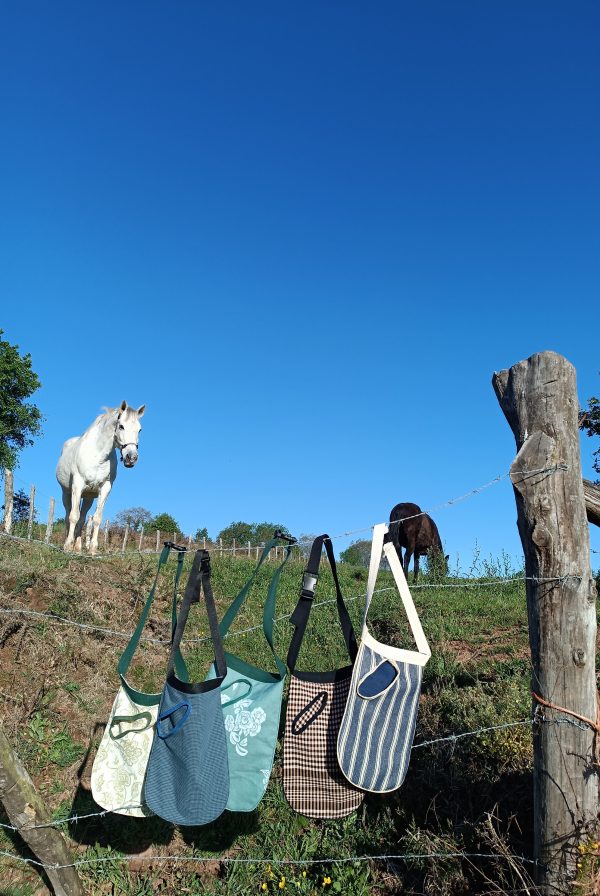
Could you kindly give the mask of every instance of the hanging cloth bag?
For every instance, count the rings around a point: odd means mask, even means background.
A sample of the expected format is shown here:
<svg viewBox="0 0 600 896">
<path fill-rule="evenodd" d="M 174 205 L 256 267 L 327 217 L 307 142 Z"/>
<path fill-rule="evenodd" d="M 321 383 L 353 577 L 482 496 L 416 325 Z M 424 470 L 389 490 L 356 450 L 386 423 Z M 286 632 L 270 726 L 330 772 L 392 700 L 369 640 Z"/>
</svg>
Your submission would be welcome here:
<svg viewBox="0 0 600 896">
<path fill-rule="evenodd" d="M 227 671 L 210 580 L 210 559 L 207 550 L 198 550 L 195 556 L 174 632 L 166 680 L 161 699 L 144 787 L 144 798 L 147 805 L 164 820 L 181 825 L 201 825 L 212 821 L 224 811 L 229 793 L 229 779 L 225 730 L 220 698 L 220 688 Z M 214 651 L 217 677 L 196 684 L 184 681 L 176 675 L 174 665 L 192 604 L 199 601 L 203 591 Z"/>
<path fill-rule="evenodd" d="M 374 526 L 366 600 L 360 646 L 352 676 L 350 691 L 338 737 L 338 757 L 340 766 L 348 781 L 366 791 L 384 793 L 396 790 L 403 783 L 408 767 L 416 724 L 423 669 L 431 655 L 404 573 L 393 544 L 383 538 L 389 532 L 386 524 Z M 367 619 L 383 549 L 400 594 L 417 649 L 409 650 L 392 647 L 376 640 L 368 629 Z"/>
<path fill-rule="evenodd" d="M 263 796 L 271 773 L 279 728 L 283 689 L 287 668 L 273 647 L 273 621 L 275 614 L 277 589 L 282 570 L 290 557 L 293 541 L 278 533 L 266 544 L 256 568 L 224 616 L 219 626 L 220 634 L 224 638 L 246 599 L 262 565 L 282 537 L 290 543 L 286 546 L 284 559 L 271 578 L 263 613 L 263 632 L 278 672 L 270 672 L 250 664 L 233 654 L 226 652 L 227 675 L 221 687 L 221 698 L 227 741 L 230 789 L 226 808 L 231 811 L 249 812 L 256 808 Z M 214 665 L 208 677 L 215 677 L 217 671 Z"/>
<path fill-rule="evenodd" d="M 290 619 L 295 628 L 288 652 L 287 663 L 291 673 L 288 697 L 283 748 L 283 788 L 289 804 L 296 812 L 309 817 L 325 819 L 341 818 L 356 810 L 363 800 L 363 794 L 346 780 L 339 767 L 336 752 L 337 737 L 349 690 L 353 663 L 357 653 L 357 642 L 350 618 L 341 593 L 333 550 L 328 535 L 320 535 L 313 543 L 307 567 L 303 579 L 300 599 Z M 337 595 L 337 612 L 351 664 L 328 672 L 300 672 L 296 670 L 296 663 L 313 603 L 322 551 L 324 543 L 331 567 Z"/>
<path fill-rule="evenodd" d="M 148 759 L 150 753 L 161 694 L 147 694 L 136 690 L 128 684 L 126 677 L 153 603 L 159 575 L 170 554 L 171 548 L 178 551 L 171 612 L 172 631 L 176 622 L 176 610 L 177 592 L 186 549 L 166 541 L 158 562 L 156 575 L 136 628 L 119 661 L 117 669 L 121 683 L 94 760 L 91 777 L 92 794 L 95 802 L 105 810 L 129 816 L 142 817 L 154 814 L 142 802 L 142 790 Z M 178 652 L 175 659 L 181 675 L 187 679 L 187 671 L 182 655 Z"/>
</svg>

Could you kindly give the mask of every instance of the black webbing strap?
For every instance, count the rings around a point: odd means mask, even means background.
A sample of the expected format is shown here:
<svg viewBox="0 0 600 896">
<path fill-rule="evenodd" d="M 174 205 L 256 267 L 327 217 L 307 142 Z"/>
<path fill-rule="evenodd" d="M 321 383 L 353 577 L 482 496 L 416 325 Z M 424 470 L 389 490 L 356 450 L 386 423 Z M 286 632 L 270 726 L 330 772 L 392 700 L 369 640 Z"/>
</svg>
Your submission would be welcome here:
<svg viewBox="0 0 600 896">
<path fill-rule="evenodd" d="M 287 664 L 290 670 L 294 671 L 312 607 L 324 544 L 332 571 L 336 591 L 338 615 L 347 650 L 352 662 L 356 658 L 358 647 L 351 620 L 343 599 L 339 582 L 335 558 L 331 542 L 327 534 L 323 534 L 315 539 L 312 546 L 307 566 L 303 576 L 300 598 L 290 618 L 290 622 L 295 626 L 287 656 Z"/>
<path fill-rule="evenodd" d="M 211 583 L 210 554 L 205 550 L 198 550 L 195 554 L 173 635 L 167 673 L 167 678 L 173 677 L 175 657 L 179 649 L 189 614 L 190 608 L 193 603 L 199 602 L 201 590 L 203 592 L 213 645 L 217 678 L 225 678 L 227 669 Z"/>
</svg>

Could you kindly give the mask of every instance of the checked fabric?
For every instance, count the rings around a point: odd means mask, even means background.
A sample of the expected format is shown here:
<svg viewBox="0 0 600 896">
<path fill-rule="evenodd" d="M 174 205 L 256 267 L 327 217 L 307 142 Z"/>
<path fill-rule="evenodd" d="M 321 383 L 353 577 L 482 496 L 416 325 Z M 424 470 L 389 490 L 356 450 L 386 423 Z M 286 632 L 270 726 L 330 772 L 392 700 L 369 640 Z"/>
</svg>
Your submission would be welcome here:
<svg viewBox="0 0 600 896">
<path fill-rule="evenodd" d="M 287 657 L 287 663 L 291 673 L 287 707 L 283 749 L 283 789 L 289 804 L 296 812 L 309 817 L 324 819 L 341 818 L 356 810 L 363 800 L 363 793 L 348 782 L 342 773 L 337 760 L 337 738 L 349 691 L 353 664 L 358 648 L 352 624 L 341 594 L 333 552 L 328 535 L 321 535 L 313 543 L 307 569 L 304 575 L 300 599 L 291 619 L 295 627 Z M 312 606 L 322 552 L 324 544 L 330 561 L 336 588 L 338 615 L 351 664 L 343 668 L 325 672 L 304 672 L 296 670 L 296 662 Z"/>
</svg>

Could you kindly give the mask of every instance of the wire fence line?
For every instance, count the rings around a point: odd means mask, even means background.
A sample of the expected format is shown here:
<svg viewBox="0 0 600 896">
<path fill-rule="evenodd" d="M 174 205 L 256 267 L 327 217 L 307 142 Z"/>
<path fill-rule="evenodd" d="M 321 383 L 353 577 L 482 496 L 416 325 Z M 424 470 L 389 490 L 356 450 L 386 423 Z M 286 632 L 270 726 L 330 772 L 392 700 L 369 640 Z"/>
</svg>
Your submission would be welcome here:
<svg viewBox="0 0 600 896">
<path fill-rule="evenodd" d="M 463 494 L 440 503 L 418 513 L 396 521 L 392 525 L 396 525 L 407 520 L 453 506 L 478 494 L 509 477 L 515 478 L 515 474 L 521 474 L 523 478 L 535 475 L 555 473 L 569 469 L 566 464 L 555 464 L 547 467 L 531 470 L 503 472 L 486 483 L 471 489 Z M 240 545 L 234 545 L 230 547 L 225 547 L 221 544 L 217 545 L 211 543 L 218 548 L 220 554 L 227 553 L 244 553 L 252 548 L 257 551 L 260 546 Z M 364 533 L 372 530 L 375 524 L 333 535 L 328 537 L 331 541 L 341 538 Z M 52 531 L 53 509 L 48 520 L 46 537 L 44 543 L 51 544 L 48 533 Z M 107 555 L 100 553 L 96 553 L 93 558 L 100 559 Z M 146 550 L 142 553 L 159 553 L 158 546 L 156 550 Z M 30 524 L 27 540 L 39 540 L 31 538 L 31 526 Z M 143 529 L 140 540 L 140 553 L 143 536 Z M 192 543 L 191 535 L 187 540 Z M 139 533 L 133 532 L 134 537 Z M 73 556 L 80 556 L 75 552 Z M 52 498 L 52 509 L 54 499 Z"/>
<path fill-rule="evenodd" d="M 555 723 L 560 720 L 552 720 L 533 716 L 529 719 L 524 719 L 452 734 L 411 745 L 411 750 L 415 750 L 446 742 L 455 742 L 461 739 L 506 729 L 525 726 L 531 726 L 537 722 Z M 16 832 L 41 829 L 74 823 L 92 818 L 97 818 L 118 813 L 127 810 L 143 808 L 141 804 L 123 806 L 113 810 L 104 810 L 83 814 L 74 814 L 68 817 L 53 820 L 41 824 L 17 826 L 0 822 L 0 829 L 10 830 Z"/>
<path fill-rule="evenodd" d="M 21 615 L 46 620 L 55 625 L 68 625 L 84 631 L 93 631 L 107 636 L 127 639 L 131 638 L 132 633 L 112 629 L 87 623 L 83 623 L 52 613 L 47 613 L 40 611 L 35 611 L 25 607 L 0 608 L 0 615 Z M 418 588 L 427 589 L 448 588 L 461 589 L 465 587 L 501 587 L 517 583 L 530 581 L 540 584 L 549 584 L 553 582 L 563 584 L 571 578 L 579 579 L 581 577 L 574 574 L 564 576 L 543 578 L 522 576 L 479 582 L 468 582 L 453 584 L 431 584 L 412 586 L 411 590 Z M 263 629 L 262 623 L 254 626 L 227 632 L 224 637 L 233 637 L 258 631 Z M 167 645 L 171 643 L 170 639 L 155 638 L 142 635 L 139 642 L 161 645 Z M 196 638 L 184 638 L 182 642 L 187 644 L 202 643 L 211 640 L 210 636 Z M 273 624 L 289 621 L 291 614 L 286 614 L 273 618 Z M 336 598 L 313 603 L 315 608 L 336 603 Z M 365 593 L 344 598 L 346 603 L 366 598 Z M 395 586 L 388 586 L 375 590 L 374 595 L 395 590 Z"/>
<path fill-rule="evenodd" d="M 369 861 L 410 861 L 459 858 L 466 859 L 490 859 L 536 865 L 536 860 L 524 856 L 504 855 L 500 853 L 477 853 L 463 852 L 415 853 L 372 855 L 364 854 L 359 856 L 339 857 L 326 857 L 311 859 L 294 859 L 270 857 L 250 857 L 179 855 L 146 855 L 140 854 L 117 856 L 116 855 L 95 857 L 90 859 L 81 859 L 72 863 L 60 864 L 50 864 L 27 858 L 5 851 L 0 851 L 0 856 L 10 858 L 16 861 L 49 870 L 55 871 L 89 865 L 131 861 L 162 862 L 193 862 L 199 864 L 210 862 L 229 864 L 288 866 L 301 866 L 341 864 Z"/>
</svg>

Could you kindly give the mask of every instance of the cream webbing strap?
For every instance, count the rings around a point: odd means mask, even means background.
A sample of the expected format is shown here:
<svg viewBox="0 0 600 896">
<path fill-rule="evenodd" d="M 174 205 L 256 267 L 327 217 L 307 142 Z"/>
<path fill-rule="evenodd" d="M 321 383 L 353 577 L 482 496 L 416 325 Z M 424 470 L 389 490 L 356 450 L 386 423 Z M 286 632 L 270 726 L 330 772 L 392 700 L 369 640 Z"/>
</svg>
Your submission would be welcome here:
<svg viewBox="0 0 600 896">
<path fill-rule="evenodd" d="M 372 637 L 368 631 L 367 620 L 368 610 L 374 591 L 382 553 L 383 551 L 389 564 L 404 607 L 411 630 L 417 647 L 417 651 L 409 651 L 396 649 L 404 659 L 412 658 L 413 662 L 424 665 L 431 656 L 431 651 L 424 633 L 401 565 L 394 545 L 390 542 L 384 543 L 384 536 L 389 532 L 387 524 L 383 523 L 374 526 L 370 562 L 363 626 L 362 638 L 371 641 Z"/>
</svg>

